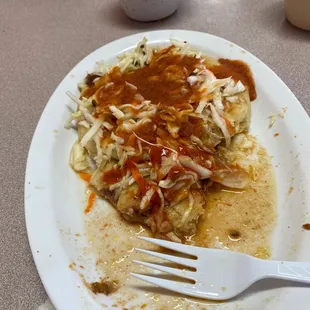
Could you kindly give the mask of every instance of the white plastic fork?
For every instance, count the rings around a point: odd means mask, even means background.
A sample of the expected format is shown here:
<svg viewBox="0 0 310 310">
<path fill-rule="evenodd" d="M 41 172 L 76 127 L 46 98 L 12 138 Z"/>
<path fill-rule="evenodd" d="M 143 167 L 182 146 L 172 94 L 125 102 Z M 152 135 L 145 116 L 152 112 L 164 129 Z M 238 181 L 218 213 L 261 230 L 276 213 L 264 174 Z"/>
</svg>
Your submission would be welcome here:
<svg viewBox="0 0 310 310">
<path fill-rule="evenodd" d="M 226 300 L 235 297 L 245 290 L 255 282 L 261 279 L 270 278 L 274 278 L 306 283 L 310 283 L 310 263 L 300 262 L 270 261 L 260 259 L 243 254 L 226 250 L 204 248 L 186 245 L 168 241 L 144 237 L 138 238 L 159 246 L 188 255 L 193 256 L 193 258 L 187 258 L 136 248 L 137 251 L 147 254 L 194 269 L 195 271 L 173 268 L 158 264 L 149 263 L 140 261 L 133 261 L 137 264 L 179 277 L 191 280 L 195 284 L 175 281 L 152 276 L 135 273 L 130 274 L 139 279 L 160 287 L 179 293 L 191 296 L 196 297 L 214 300 Z"/>
</svg>

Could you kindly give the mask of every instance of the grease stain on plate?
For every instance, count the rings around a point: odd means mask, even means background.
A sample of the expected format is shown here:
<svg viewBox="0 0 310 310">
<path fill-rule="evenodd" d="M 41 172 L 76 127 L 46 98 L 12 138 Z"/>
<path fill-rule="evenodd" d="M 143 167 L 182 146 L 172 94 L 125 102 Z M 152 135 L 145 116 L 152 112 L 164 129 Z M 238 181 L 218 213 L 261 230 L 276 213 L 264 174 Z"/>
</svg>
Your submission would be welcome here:
<svg viewBox="0 0 310 310">
<path fill-rule="evenodd" d="M 242 154 L 238 154 L 236 161 L 242 161 L 252 169 L 253 181 L 247 190 L 239 191 L 233 191 L 217 186 L 207 193 L 207 206 L 205 215 L 195 236 L 188 236 L 187 243 L 205 247 L 224 248 L 249 254 L 256 257 L 266 259 L 270 257 L 270 236 L 275 226 L 276 214 L 276 189 L 274 176 L 270 158 L 265 150 L 259 145 L 254 137 L 250 136 L 246 138 L 252 142 L 252 147 L 243 150 Z M 149 261 L 155 263 L 164 263 L 160 259 L 147 256 L 134 250 L 135 247 L 158 251 L 163 251 L 158 247 L 147 243 L 137 238 L 139 236 L 151 236 L 150 232 L 141 225 L 129 223 L 122 218 L 116 210 L 100 200 L 86 217 L 86 230 L 89 241 L 89 250 L 96 256 L 96 267 L 100 275 L 120 283 L 120 288 L 112 295 L 118 302 L 114 305 L 134 309 L 140 302 L 142 294 L 144 294 L 144 303 L 147 309 L 204 309 L 211 302 L 188 298 L 163 290 L 142 282 L 130 276 L 131 272 L 161 275 L 161 273 L 132 263 L 133 260 Z M 233 158 L 237 153 L 228 151 L 225 156 Z"/>
</svg>

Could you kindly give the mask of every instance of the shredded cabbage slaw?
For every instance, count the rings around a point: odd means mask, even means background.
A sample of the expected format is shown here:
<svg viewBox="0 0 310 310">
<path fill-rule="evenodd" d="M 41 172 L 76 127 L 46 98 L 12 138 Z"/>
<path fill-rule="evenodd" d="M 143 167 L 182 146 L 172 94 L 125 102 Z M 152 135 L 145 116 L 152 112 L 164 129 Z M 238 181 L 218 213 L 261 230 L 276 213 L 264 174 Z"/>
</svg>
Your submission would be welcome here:
<svg viewBox="0 0 310 310">
<path fill-rule="evenodd" d="M 195 200 L 191 191 L 192 185 L 200 190 L 202 180 L 211 179 L 216 176 L 215 180 L 226 185 L 239 186 L 244 186 L 248 183 L 247 174 L 241 174 L 242 182 L 230 182 L 219 177 L 219 171 L 232 169 L 222 166 L 218 171 L 213 161 L 214 149 L 222 140 L 228 148 L 232 138 L 236 134 L 235 123 L 225 118 L 226 110 L 237 102 L 240 94 L 247 90 L 241 81 L 234 81 L 231 77 L 219 79 L 205 66 L 200 53 L 192 49 L 188 43 L 175 40 L 171 40 L 172 45 L 169 54 L 191 57 L 199 60 L 197 67 L 187 78 L 187 83 L 198 91 L 200 96 L 195 108 L 190 104 L 185 104 L 182 108 L 164 107 L 143 97 L 135 85 L 127 82 L 125 86 L 129 91 L 136 92 L 133 102 L 128 102 L 120 105 L 111 103 L 102 115 L 96 115 L 96 93 L 89 97 L 82 97 L 78 98 L 68 91 L 67 95 L 77 104 L 77 110 L 70 115 L 66 124 L 66 128 L 73 128 L 78 130 L 79 138 L 72 147 L 70 158 L 70 164 L 75 171 L 88 173 L 92 176 L 90 181 L 99 190 L 104 187 L 113 194 L 116 200 L 120 197 L 123 191 L 134 184 L 139 184 L 141 197 L 139 208 L 141 212 L 149 209 L 155 194 L 159 197 L 159 209 L 163 210 L 167 205 L 167 190 L 185 191 L 188 199 L 188 207 L 182 216 L 180 226 L 189 217 L 195 204 Z M 179 133 L 181 128 L 175 119 L 189 117 L 203 121 L 203 132 L 215 131 L 219 138 L 216 143 L 206 143 L 202 138 L 192 134 L 188 143 L 202 151 L 208 153 L 210 158 L 199 162 L 189 153 L 183 155 L 174 143 L 182 142 Z M 147 40 L 143 39 L 132 52 L 128 52 L 118 58 L 118 66 L 121 73 L 131 72 L 149 65 L 152 59 L 154 50 L 147 45 Z M 175 142 L 170 144 L 162 138 L 158 136 L 155 142 L 151 142 L 140 136 L 138 129 L 142 126 L 155 126 L 154 119 L 159 113 L 166 122 L 167 130 Z M 98 185 L 98 175 L 100 171 L 102 183 L 102 170 L 110 162 L 110 169 L 121 171 L 114 181 L 108 184 Z M 95 73 L 97 77 L 91 83 L 95 83 L 112 70 L 102 63 L 98 63 Z M 153 164 L 151 153 L 152 148 L 161 151 L 161 162 Z M 142 156 L 145 161 L 137 163 L 130 169 L 125 169 L 130 161 L 138 156 Z M 113 81 L 101 86 L 100 91 L 104 92 L 115 87 Z M 84 90 L 91 87 L 84 81 L 78 85 L 82 95 Z M 141 178 L 148 181 L 146 190 L 141 191 Z M 183 196 L 181 198 L 168 200 L 171 206 L 176 205 Z M 122 132 L 132 133 L 129 138 L 123 137 Z M 172 233 L 168 228 L 167 233 Z"/>
</svg>

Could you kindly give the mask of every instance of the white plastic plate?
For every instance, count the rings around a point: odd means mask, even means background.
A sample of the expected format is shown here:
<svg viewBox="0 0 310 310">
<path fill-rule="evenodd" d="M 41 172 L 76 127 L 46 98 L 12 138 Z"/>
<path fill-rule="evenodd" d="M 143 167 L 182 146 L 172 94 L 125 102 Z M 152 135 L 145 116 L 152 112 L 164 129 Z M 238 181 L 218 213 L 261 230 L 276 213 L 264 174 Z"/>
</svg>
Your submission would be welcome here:
<svg viewBox="0 0 310 310">
<path fill-rule="evenodd" d="M 91 72 L 94 68 L 96 61 L 103 60 L 109 63 L 116 63 L 116 56 L 134 48 L 139 41 L 146 37 L 151 44 L 164 45 L 168 43 L 170 38 L 188 41 L 194 47 L 211 56 L 243 60 L 251 66 L 256 83 L 258 98 L 252 104 L 252 118 L 251 133 L 255 135 L 273 157 L 276 174 L 278 193 L 278 218 L 272 245 L 272 258 L 282 260 L 310 261 L 310 232 L 302 230 L 302 225 L 310 221 L 310 119 L 294 95 L 273 71 L 251 54 L 233 43 L 209 34 L 182 30 L 166 30 L 137 34 L 117 40 L 102 47 L 90 54 L 74 67 L 59 85 L 51 97 L 42 115 L 34 135 L 29 153 L 25 183 L 25 212 L 29 239 L 34 259 L 41 278 L 47 292 L 55 306 L 59 310 L 102 309 L 100 302 L 87 290 L 78 274 L 67 267 L 80 256 L 87 242 L 86 238 L 74 238 L 74 234 L 83 232 L 83 208 L 85 204 L 85 185 L 69 167 L 68 160 L 71 147 L 76 138 L 76 132 L 63 129 L 69 112 L 68 107 L 69 99 L 64 93 L 69 90 L 77 95 L 77 83 L 83 79 L 87 72 Z M 253 294 L 222 304 L 208 305 L 208 309 L 274 309 L 289 310 L 296 306 L 299 310 L 309 309 L 310 286 L 292 286 L 282 282 L 263 282 Z M 278 118 L 272 129 L 268 129 L 270 115 L 278 113 L 285 116 Z M 103 303 L 113 305 L 113 299 L 106 296 Z M 280 132 L 279 136 L 275 139 L 274 132 Z M 94 263 L 89 259 L 88 264 Z M 290 193 L 291 186 L 294 190 Z"/>
</svg>

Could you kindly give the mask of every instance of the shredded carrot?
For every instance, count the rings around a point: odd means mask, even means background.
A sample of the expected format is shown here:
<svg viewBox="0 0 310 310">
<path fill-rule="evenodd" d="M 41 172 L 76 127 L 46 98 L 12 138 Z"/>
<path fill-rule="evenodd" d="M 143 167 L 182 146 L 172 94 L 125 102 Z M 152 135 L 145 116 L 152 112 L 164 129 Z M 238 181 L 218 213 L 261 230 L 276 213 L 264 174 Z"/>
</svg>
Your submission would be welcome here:
<svg viewBox="0 0 310 310">
<path fill-rule="evenodd" d="M 212 94 L 203 95 L 201 96 L 200 100 L 210 100 L 214 98 L 214 94 L 210 93 Z M 202 94 L 204 93 L 203 92 L 207 91 L 207 88 L 204 88 L 201 90 Z"/>
<path fill-rule="evenodd" d="M 207 91 L 207 88 L 204 88 L 200 90 L 201 95 L 202 94 Z"/>
<path fill-rule="evenodd" d="M 136 138 L 134 134 L 131 134 L 129 137 L 127 144 L 130 146 L 135 147 L 136 143 Z"/>
<path fill-rule="evenodd" d="M 226 126 L 231 135 L 234 135 L 235 134 L 235 130 L 230 121 L 225 118 L 224 119 L 224 120 L 226 124 Z"/>
<path fill-rule="evenodd" d="M 96 196 L 95 192 L 90 192 L 88 199 L 86 209 L 85 207 L 84 213 L 87 214 L 91 211 L 93 207 L 95 202 Z"/>
<path fill-rule="evenodd" d="M 82 172 L 79 173 L 80 178 L 87 182 L 90 182 L 91 176 L 90 174 Z"/>
<path fill-rule="evenodd" d="M 148 189 L 148 183 L 143 177 L 138 169 L 135 164 L 134 161 L 130 160 L 128 160 L 127 163 L 127 165 L 130 170 L 133 177 L 136 181 L 138 183 L 141 194 L 144 195 Z"/>
</svg>

